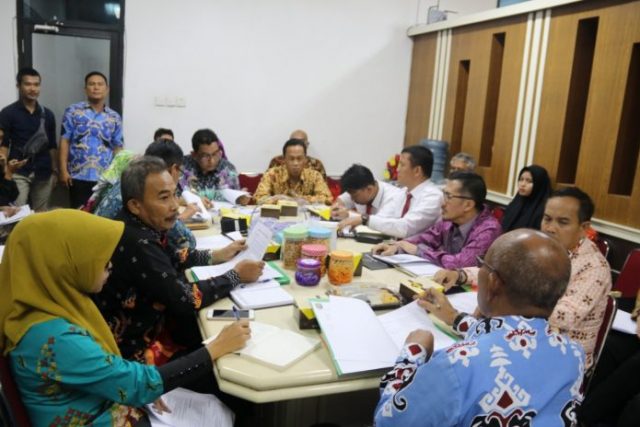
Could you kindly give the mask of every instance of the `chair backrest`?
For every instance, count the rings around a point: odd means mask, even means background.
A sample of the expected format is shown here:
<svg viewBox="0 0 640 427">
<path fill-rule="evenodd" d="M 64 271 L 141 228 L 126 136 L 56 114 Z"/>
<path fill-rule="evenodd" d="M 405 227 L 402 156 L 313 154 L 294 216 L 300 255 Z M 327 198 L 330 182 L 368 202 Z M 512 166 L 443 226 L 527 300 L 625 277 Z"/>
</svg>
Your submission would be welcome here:
<svg viewBox="0 0 640 427">
<path fill-rule="evenodd" d="M 591 379 L 595 371 L 599 359 L 602 353 L 606 339 L 611 328 L 617 311 L 616 306 L 617 308 L 616 299 L 611 295 L 607 295 L 607 302 L 602 322 L 597 335 L 593 355 L 593 363 L 590 369 L 586 372 L 582 387 L 585 394 L 586 394 Z"/>
<path fill-rule="evenodd" d="M 261 179 L 263 174 L 261 173 L 256 174 L 240 173 L 239 176 L 240 187 L 245 188 L 252 194 L 254 193 Z"/>
<path fill-rule="evenodd" d="M 637 248 L 632 250 L 629 254 L 617 279 L 613 290 L 619 291 L 623 298 L 635 298 L 639 288 L 640 288 L 640 249 Z"/>
<path fill-rule="evenodd" d="M 327 179 L 326 177 L 328 187 L 333 197 L 334 202 L 337 198 L 342 192 L 340 180 L 340 177 L 336 178 L 334 178 L 327 176 Z"/>
<path fill-rule="evenodd" d="M 494 206 L 492 210 L 492 215 L 500 222 L 502 222 L 503 216 L 504 218 L 505 208 L 501 206 Z"/>
<path fill-rule="evenodd" d="M 31 424 L 25 407 L 24 406 L 21 399 L 20 393 L 13 379 L 9 364 L 9 359 L 5 356 L 0 354 L 0 379 L 2 398 L 8 409 L 11 425 L 17 427 L 30 427 Z"/>
<path fill-rule="evenodd" d="M 607 260 L 610 249 L 610 244 L 607 240 L 602 238 L 603 237 L 598 236 L 594 243 L 595 243 L 598 248 L 604 257 L 606 258 Z"/>
</svg>

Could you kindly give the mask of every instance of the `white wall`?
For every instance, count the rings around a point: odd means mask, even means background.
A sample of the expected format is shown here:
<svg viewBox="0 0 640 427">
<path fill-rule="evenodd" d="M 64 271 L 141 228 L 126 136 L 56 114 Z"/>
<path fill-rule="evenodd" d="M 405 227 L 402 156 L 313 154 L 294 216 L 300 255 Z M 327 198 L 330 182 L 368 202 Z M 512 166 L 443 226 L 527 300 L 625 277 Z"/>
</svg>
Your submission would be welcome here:
<svg viewBox="0 0 640 427">
<path fill-rule="evenodd" d="M 190 136 L 200 127 L 212 127 L 225 143 L 231 159 L 241 171 L 263 171 L 269 158 L 280 150 L 290 131 L 296 128 L 307 129 L 312 142 L 310 153 L 324 161 L 329 173 L 339 174 L 355 160 L 369 165 L 376 174 L 380 174 L 385 160 L 401 148 L 404 132 L 412 43 L 405 33 L 408 26 L 426 18 L 426 9 L 436 1 L 422 0 L 418 11 L 418 0 L 268 0 L 165 0 L 161 2 L 127 1 L 124 104 L 126 145 L 139 152 L 150 142 L 154 129 L 160 126 L 172 127 L 185 152 L 190 149 Z M 15 0 L 0 0 L 0 107 L 15 100 Z M 442 0 L 441 9 L 457 10 L 463 14 L 495 6 L 494 0 Z M 185 98 L 186 108 L 157 107 L 153 104 L 156 97 Z"/>
<path fill-rule="evenodd" d="M 173 128 L 184 150 L 190 148 L 190 136 L 197 128 L 212 127 L 223 141 L 232 161 L 241 171 L 263 171 L 274 154 L 278 153 L 292 130 L 302 128 L 308 131 L 312 144 L 310 153 L 322 159 L 330 173 L 339 174 L 354 161 L 364 162 L 377 172 L 381 171 L 386 158 L 400 149 L 403 139 L 412 43 L 405 33 L 415 14 L 415 2 L 391 0 L 313 0 L 303 1 L 287 0 L 251 1 L 247 0 L 189 1 L 166 0 L 155 4 L 152 11 L 141 2 L 128 2 L 126 14 L 125 128 L 126 142 L 130 147 L 143 148 L 150 140 L 154 129 L 162 125 Z M 185 97 L 186 108 L 154 107 L 155 96 Z"/>
<path fill-rule="evenodd" d="M 17 92 L 15 85 L 15 76 L 17 72 L 17 51 L 15 39 L 15 22 L 14 18 L 16 14 L 15 8 L 16 4 L 16 0 L 0 0 L 0 108 L 16 100 Z"/>
</svg>

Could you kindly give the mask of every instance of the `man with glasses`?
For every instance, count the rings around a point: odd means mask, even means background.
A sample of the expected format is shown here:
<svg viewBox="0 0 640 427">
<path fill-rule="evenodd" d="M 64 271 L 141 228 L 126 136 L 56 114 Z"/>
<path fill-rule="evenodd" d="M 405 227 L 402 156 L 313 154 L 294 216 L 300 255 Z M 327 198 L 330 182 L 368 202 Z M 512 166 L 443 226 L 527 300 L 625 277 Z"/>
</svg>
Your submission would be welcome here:
<svg viewBox="0 0 640 427">
<path fill-rule="evenodd" d="M 479 175 L 468 172 L 456 172 L 450 176 L 443 192 L 444 197 L 441 208 L 442 219 L 420 234 L 398 242 L 390 244 L 385 243 L 377 245 L 373 248 L 374 253 L 385 255 L 392 255 L 396 253 L 407 253 L 417 255 L 443 268 L 452 269 L 472 266 L 476 266 L 476 256 L 485 254 L 491 244 L 501 233 L 501 227 L 498 221 L 493 217 L 489 208 L 484 205 L 487 190 L 483 179 Z"/>
<path fill-rule="evenodd" d="M 595 205 L 587 194 L 575 186 L 554 191 L 547 201 L 541 225 L 541 231 L 558 241 L 568 252 L 572 268 L 572 272 L 566 294 L 560 298 L 549 320 L 553 326 L 567 333 L 571 339 L 578 341 L 584 348 L 586 356 L 586 367 L 590 368 L 593 363 L 593 354 L 598 332 L 603 321 L 608 293 L 612 286 L 610 266 L 595 244 L 585 237 L 585 232 L 589 229 Z M 478 270 L 477 266 L 458 270 L 441 270 L 436 273 L 434 280 L 444 285 L 446 290 L 455 285 L 471 284 L 476 281 Z M 461 322 L 454 324 L 460 334 L 465 332 L 468 324 L 474 320 L 461 318 Z"/>
<path fill-rule="evenodd" d="M 192 153 L 184 158 L 184 170 L 180 179 L 180 183 L 184 190 L 190 190 L 202 198 L 205 206 L 210 207 L 212 201 L 226 201 L 220 190 L 225 189 L 239 190 L 240 186 L 238 174 L 236 168 L 227 158 L 222 143 L 214 132 L 210 129 L 200 129 L 193 134 L 192 141 Z M 248 197 L 241 197 L 237 203 L 246 204 L 250 201 Z"/>
<path fill-rule="evenodd" d="M 492 244 L 481 264 L 478 280 L 478 308 L 483 317 L 471 324 L 463 340 L 434 353 L 434 338 L 430 331 L 416 330 L 409 334 L 394 369 L 383 377 L 381 383 L 382 395 L 375 412 L 375 425 L 379 427 L 394 426 L 410 427 L 415 426 L 575 426 L 577 408 L 582 398 L 581 387 L 584 371 L 584 354 L 581 347 L 566 336 L 552 330 L 548 320 L 556 303 L 567 287 L 571 266 L 566 251 L 557 241 L 538 231 L 522 229 L 504 234 Z M 451 322 L 456 313 L 442 292 L 429 290 L 417 302 L 429 311 L 441 314 Z"/>
<path fill-rule="evenodd" d="M 274 167 L 268 170 L 262 177 L 255 192 L 254 197 L 258 204 L 273 203 L 279 199 L 287 197 L 297 199 L 301 199 L 309 203 L 330 204 L 333 199 L 332 195 L 325 181 L 319 172 L 307 167 L 306 146 L 303 140 L 297 139 L 289 139 L 283 146 L 284 165 Z"/>
</svg>

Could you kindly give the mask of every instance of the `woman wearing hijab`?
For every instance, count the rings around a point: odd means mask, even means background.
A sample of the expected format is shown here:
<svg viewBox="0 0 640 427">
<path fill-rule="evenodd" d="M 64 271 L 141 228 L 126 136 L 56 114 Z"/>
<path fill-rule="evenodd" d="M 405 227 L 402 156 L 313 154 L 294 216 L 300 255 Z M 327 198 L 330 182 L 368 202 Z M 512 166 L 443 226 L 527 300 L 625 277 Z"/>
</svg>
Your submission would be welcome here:
<svg viewBox="0 0 640 427">
<path fill-rule="evenodd" d="M 523 167 L 518 176 L 518 192 L 512 201 L 506 208 L 502 223 L 503 232 L 507 232 L 519 228 L 529 228 L 540 229 L 540 226 L 547 198 L 551 192 L 551 186 L 549 177 L 547 171 L 543 167 L 535 165 Z"/>
<path fill-rule="evenodd" d="M 139 407 L 155 401 L 163 394 L 177 387 L 186 385 L 212 372 L 212 360 L 243 347 L 250 334 L 248 322 L 236 322 L 225 329 L 216 340 L 182 358 L 161 367 L 145 365 L 123 359 L 109 328 L 88 294 L 100 291 L 110 272 L 110 259 L 123 232 L 124 224 L 74 210 L 58 210 L 27 217 L 18 224 L 8 239 L 0 267 L 0 349 L 9 358 L 12 372 L 33 425 L 74 425 L 115 426 L 144 425 L 149 421 Z"/>
</svg>

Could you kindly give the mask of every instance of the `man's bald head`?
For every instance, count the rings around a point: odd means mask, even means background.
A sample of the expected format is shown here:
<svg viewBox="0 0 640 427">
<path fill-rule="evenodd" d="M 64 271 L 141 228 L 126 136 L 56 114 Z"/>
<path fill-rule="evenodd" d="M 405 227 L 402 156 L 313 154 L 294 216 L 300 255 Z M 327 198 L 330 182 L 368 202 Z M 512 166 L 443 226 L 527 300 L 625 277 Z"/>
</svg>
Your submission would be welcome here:
<svg viewBox="0 0 640 427">
<path fill-rule="evenodd" d="M 302 140 L 307 146 L 309 145 L 308 136 L 306 132 L 302 130 L 298 129 L 293 131 L 290 136 L 290 139 L 295 139 Z"/>
<path fill-rule="evenodd" d="M 533 306 L 551 312 L 559 299 L 565 292 L 570 277 L 571 267 L 567 252 L 557 241 L 538 231 L 529 229 L 518 229 L 505 234 L 496 240 L 489 249 L 486 259 L 489 264 L 494 268 L 505 287 L 505 292 L 511 304 L 516 307 Z"/>
</svg>

